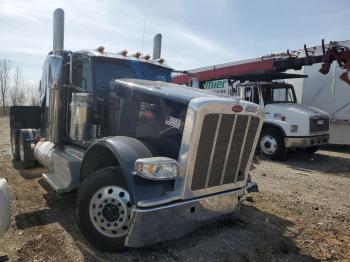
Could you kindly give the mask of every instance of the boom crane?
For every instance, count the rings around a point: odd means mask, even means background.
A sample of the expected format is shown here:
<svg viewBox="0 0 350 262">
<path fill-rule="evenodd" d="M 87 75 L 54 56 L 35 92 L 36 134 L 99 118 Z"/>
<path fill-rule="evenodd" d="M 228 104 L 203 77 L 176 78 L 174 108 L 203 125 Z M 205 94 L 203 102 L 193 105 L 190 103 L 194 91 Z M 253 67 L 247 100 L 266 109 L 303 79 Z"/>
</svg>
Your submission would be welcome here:
<svg viewBox="0 0 350 262">
<path fill-rule="evenodd" d="M 271 54 L 267 56 L 263 56 L 259 58 L 211 66 L 186 71 L 185 73 L 173 77 L 173 82 L 179 84 L 189 84 L 192 79 L 196 79 L 200 82 L 211 80 L 224 79 L 228 79 L 232 78 L 237 79 L 254 81 L 265 80 L 282 79 L 300 77 L 306 77 L 301 75 L 287 74 L 282 72 L 290 69 L 299 70 L 304 66 L 309 66 L 318 63 L 322 63 L 320 71 L 323 74 L 328 74 L 331 64 L 335 61 L 337 61 L 340 67 L 346 71 L 339 77 L 344 81 L 350 85 L 350 80 L 348 75 L 350 68 L 350 51 L 348 47 L 342 45 L 337 42 L 331 42 L 326 45 L 322 39 L 322 51 L 319 55 L 316 52 L 317 47 L 308 48 L 304 44 L 304 49 L 291 52 L 288 49 L 286 53 Z"/>
</svg>

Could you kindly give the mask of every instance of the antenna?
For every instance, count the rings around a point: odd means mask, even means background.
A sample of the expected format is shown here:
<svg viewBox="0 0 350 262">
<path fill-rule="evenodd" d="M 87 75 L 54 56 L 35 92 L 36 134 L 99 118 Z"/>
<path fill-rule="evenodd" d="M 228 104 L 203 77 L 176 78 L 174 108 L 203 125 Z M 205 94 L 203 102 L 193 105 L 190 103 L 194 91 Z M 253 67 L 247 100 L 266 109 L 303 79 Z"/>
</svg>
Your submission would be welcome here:
<svg viewBox="0 0 350 262">
<path fill-rule="evenodd" d="M 141 53 L 143 56 L 144 51 L 143 53 L 144 49 L 143 51 L 144 45 L 144 40 L 146 25 L 147 15 L 147 11 L 145 14 L 144 25 L 142 39 L 142 44 Z"/>
</svg>

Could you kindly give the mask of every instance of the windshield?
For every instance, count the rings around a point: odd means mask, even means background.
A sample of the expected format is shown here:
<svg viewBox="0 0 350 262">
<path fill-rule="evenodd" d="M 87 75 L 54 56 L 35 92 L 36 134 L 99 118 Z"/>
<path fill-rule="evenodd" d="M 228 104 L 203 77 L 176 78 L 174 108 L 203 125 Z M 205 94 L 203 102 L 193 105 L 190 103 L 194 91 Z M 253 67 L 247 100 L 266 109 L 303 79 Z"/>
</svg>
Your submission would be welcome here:
<svg viewBox="0 0 350 262">
<path fill-rule="evenodd" d="M 94 63 L 95 84 L 98 89 L 109 89 L 109 84 L 111 80 L 116 79 L 126 78 L 143 79 L 148 80 L 170 82 L 171 78 L 171 69 L 166 68 L 151 64 L 138 61 L 117 59 L 97 59 Z"/>
<path fill-rule="evenodd" d="M 262 86 L 262 93 L 263 99 L 265 104 L 276 103 L 297 103 L 296 98 L 293 87 L 291 86 L 277 86 L 265 85 L 267 86 Z"/>
</svg>

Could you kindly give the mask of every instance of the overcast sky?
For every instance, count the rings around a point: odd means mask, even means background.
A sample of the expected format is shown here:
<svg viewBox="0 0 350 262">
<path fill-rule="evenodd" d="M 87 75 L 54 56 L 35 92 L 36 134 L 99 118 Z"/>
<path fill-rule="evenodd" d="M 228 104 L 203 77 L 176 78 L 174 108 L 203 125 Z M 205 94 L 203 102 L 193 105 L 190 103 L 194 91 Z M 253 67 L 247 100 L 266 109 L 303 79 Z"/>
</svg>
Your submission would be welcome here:
<svg viewBox="0 0 350 262">
<path fill-rule="evenodd" d="M 229 0 L 202 1 L 198 0 L 136 0 L 132 1 L 120 0 L 63 0 L 59 1 L 39 0 L 0 0 L 0 58 L 7 58 L 15 61 L 22 69 L 25 78 L 31 80 L 39 80 L 41 72 L 41 67 L 46 55 L 52 47 L 52 14 L 55 8 L 62 7 L 65 11 L 65 48 L 70 50 L 93 49 L 103 44 L 108 52 L 117 52 L 127 48 L 131 53 L 142 50 L 142 39 L 145 17 L 147 17 L 143 49 L 145 53 L 152 53 L 152 37 L 159 32 L 163 34 L 163 56 L 169 65 L 177 69 L 187 69 L 256 57 L 274 52 L 303 48 L 304 43 L 311 45 L 318 45 L 323 37 L 328 40 L 343 40 L 350 39 L 350 0 L 284 0 L 245 1 Z"/>
</svg>

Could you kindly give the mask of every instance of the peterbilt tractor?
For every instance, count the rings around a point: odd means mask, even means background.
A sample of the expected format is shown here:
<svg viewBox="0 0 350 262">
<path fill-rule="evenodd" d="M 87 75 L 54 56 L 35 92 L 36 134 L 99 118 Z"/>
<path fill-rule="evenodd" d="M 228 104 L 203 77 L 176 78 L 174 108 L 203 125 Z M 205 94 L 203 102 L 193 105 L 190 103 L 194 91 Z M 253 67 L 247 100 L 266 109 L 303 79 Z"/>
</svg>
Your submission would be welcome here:
<svg viewBox="0 0 350 262">
<path fill-rule="evenodd" d="M 41 107 L 12 107 L 10 111 L 11 141 L 14 160 L 19 160 L 24 167 L 33 167 L 39 163 L 48 169 L 41 177 L 58 193 L 76 190 L 76 218 L 78 226 L 89 241 L 101 249 L 116 250 L 125 247 L 140 247 L 180 237 L 200 226 L 211 221 L 230 217 L 247 195 L 248 173 L 263 122 L 263 110 L 254 103 L 230 97 L 222 97 L 200 90 L 170 83 L 172 70 L 160 57 L 160 36 L 155 38 L 153 59 L 139 54 L 128 56 L 126 51 L 116 54 L 108 53 L 101 47 L 94 51 L 89 50 L 74 52 L 63 50 L 63 9 L 57 9 L 54 13 L 54 44 L 44 63 L 40 89 Z"/>
</svg>

